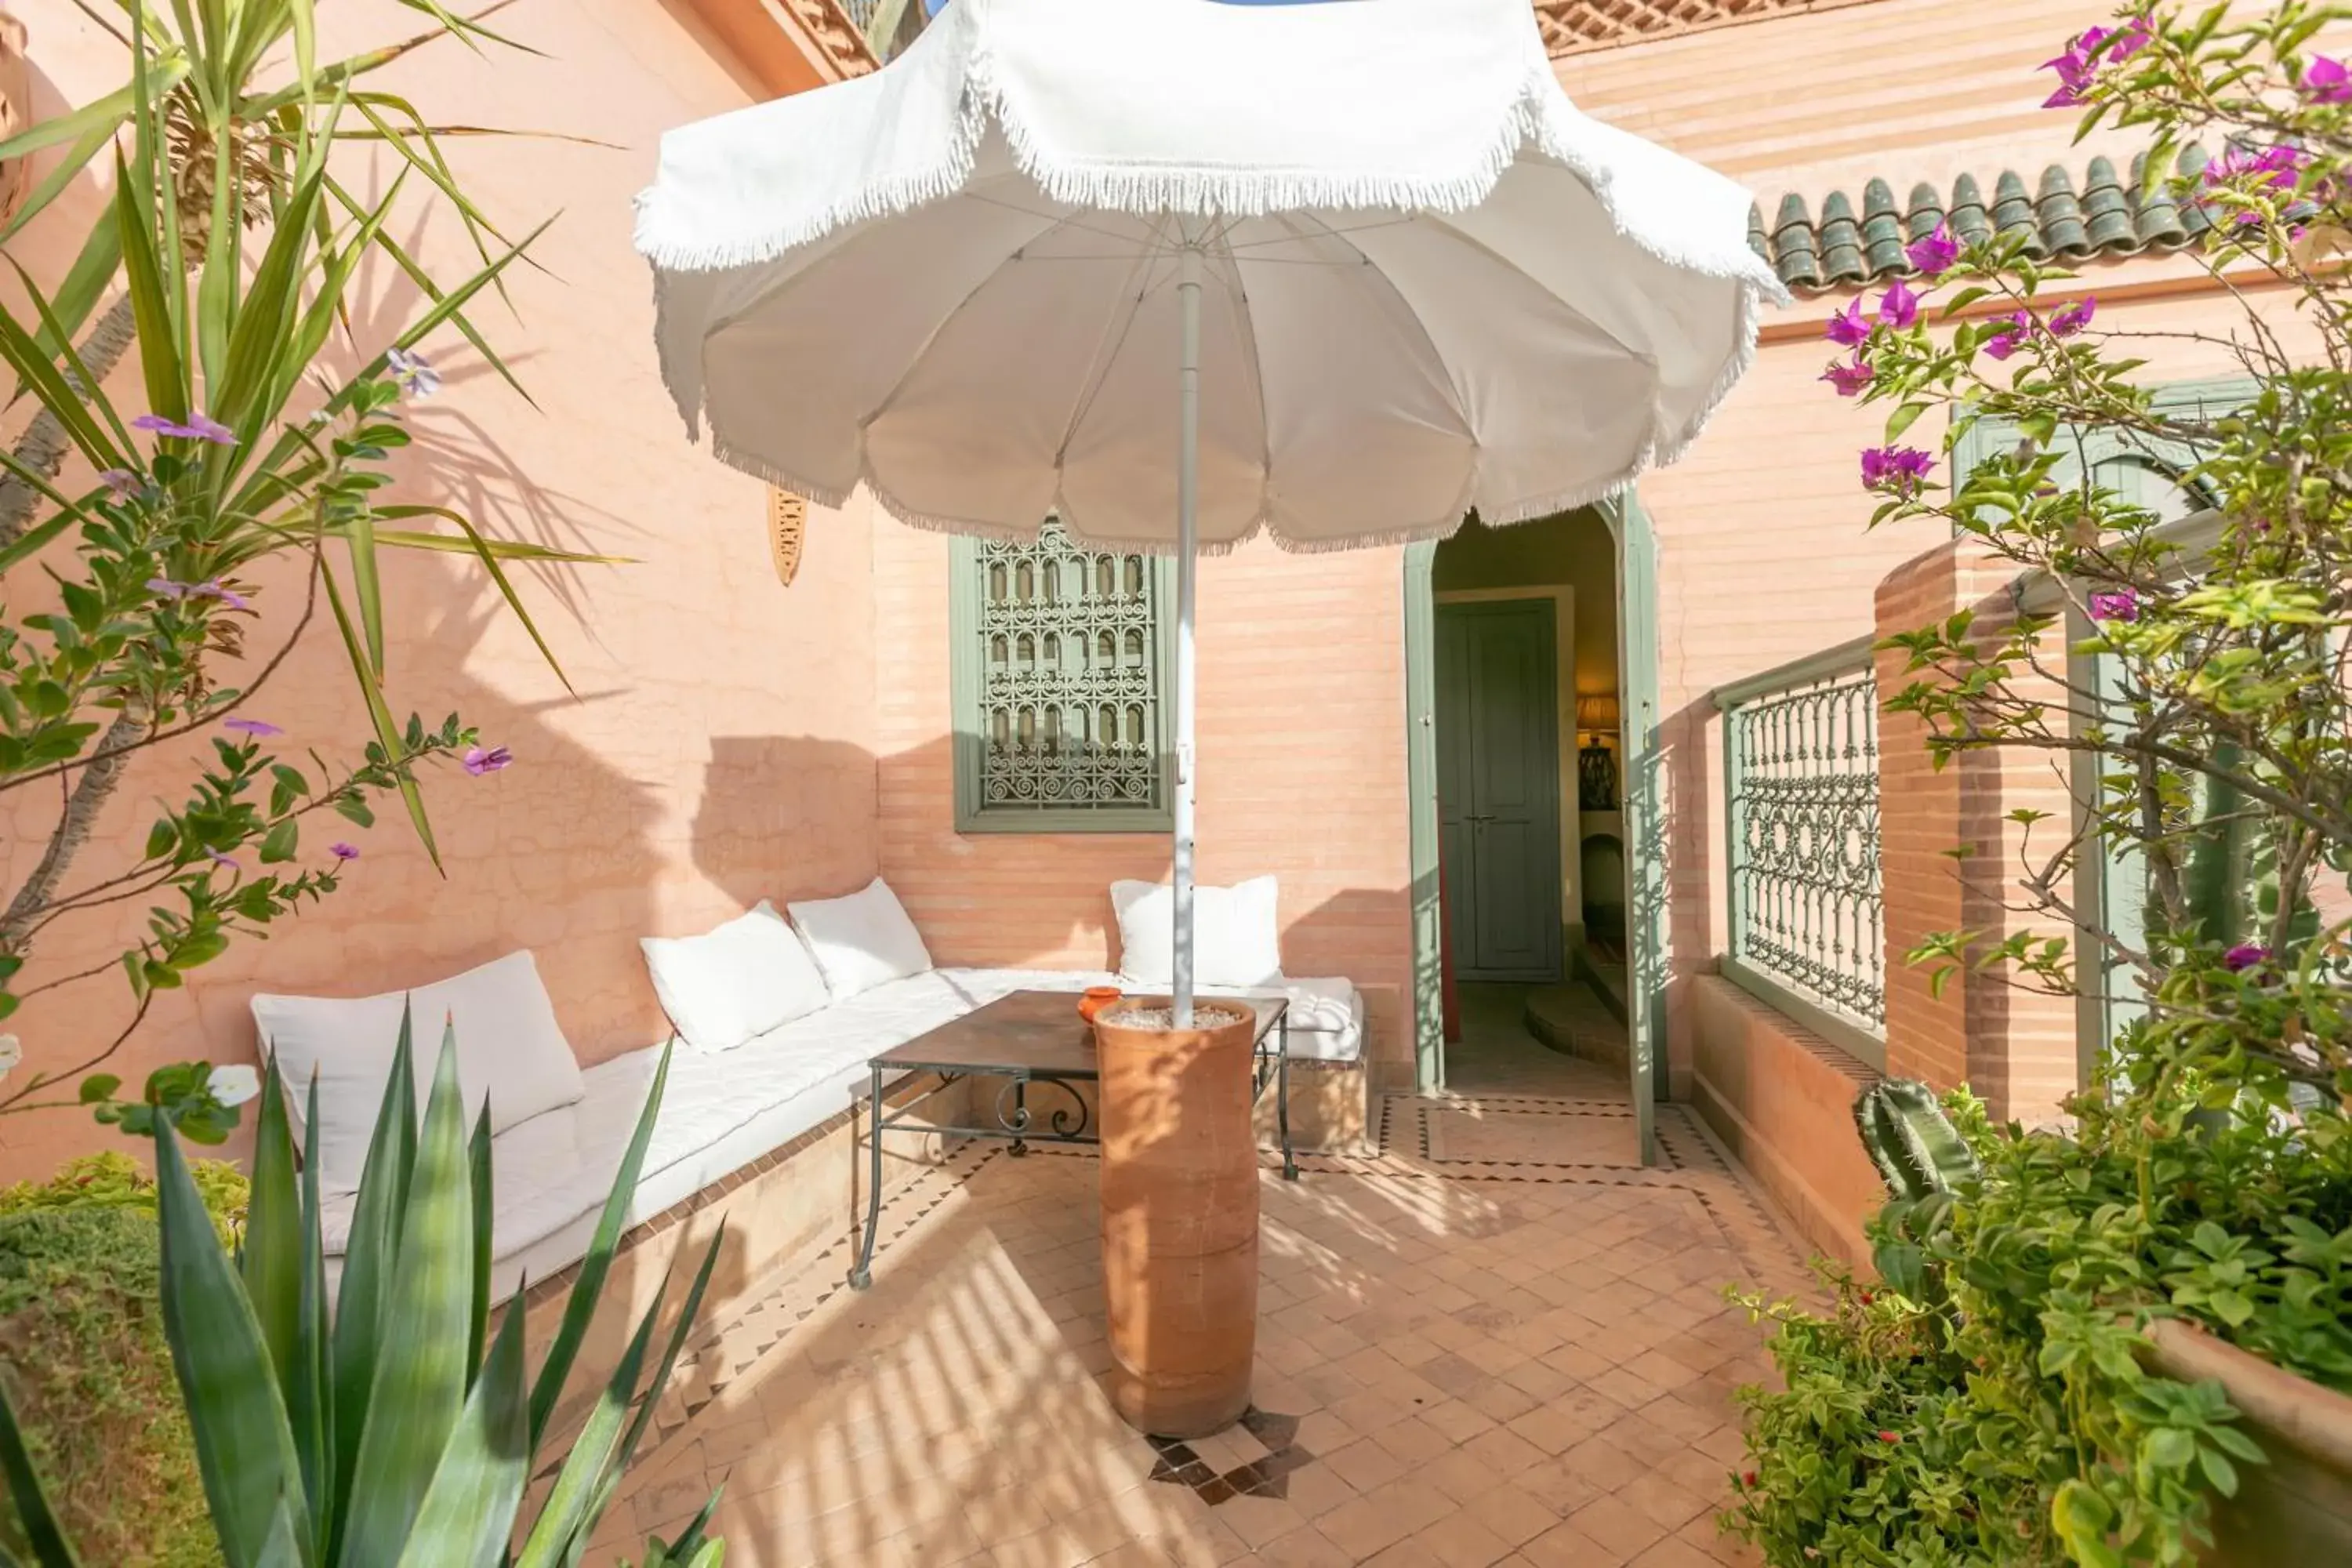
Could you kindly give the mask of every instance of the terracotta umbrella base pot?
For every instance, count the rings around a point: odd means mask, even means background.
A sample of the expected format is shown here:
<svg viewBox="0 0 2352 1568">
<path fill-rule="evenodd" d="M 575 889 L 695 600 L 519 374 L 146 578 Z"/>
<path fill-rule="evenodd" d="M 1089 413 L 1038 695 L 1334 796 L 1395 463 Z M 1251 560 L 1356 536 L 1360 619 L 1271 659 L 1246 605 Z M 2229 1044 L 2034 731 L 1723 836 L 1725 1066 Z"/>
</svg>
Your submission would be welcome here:
<svg viewBox="0 0 2352 1568">
<path fill-rule="evenodd" d="M 1259 1184 L 1251 1094 L 1255 1016 L 1246 1005 L 1222 999 L 1197 1005 L 1195 1018 L 1208 1026 L 1181 1030 L 1156 1025 L 1148 1003 L 1114 1005 L 1095 1019 L 1100 1081 L 1102 1239 L 1113 1403 L 1122 1419 L 1151 1436 L 1197 1437 L 1229 1426 L 1247 1409 L 1255 1346 L 1258 1274 Z"/>
</svg>

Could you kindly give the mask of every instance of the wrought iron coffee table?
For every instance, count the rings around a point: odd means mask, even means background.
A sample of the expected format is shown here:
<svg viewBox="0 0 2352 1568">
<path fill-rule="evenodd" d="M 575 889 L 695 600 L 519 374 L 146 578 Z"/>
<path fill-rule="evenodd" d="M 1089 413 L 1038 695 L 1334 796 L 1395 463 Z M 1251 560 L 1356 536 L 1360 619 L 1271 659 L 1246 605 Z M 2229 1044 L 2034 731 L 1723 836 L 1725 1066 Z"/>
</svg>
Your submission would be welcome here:
<svg viewBox="0 0 2352 1568">
<path fill-rule="evenodd" d="M 1022 1154 L 1030 1143 L 1094 1144 L 1099 1142 L 1087 1102 L 1074 1086 L 1100 1079 L 1091 1027 L 1076 1012 L 1076 993 L 1018 990 L 871 1058 L 866 1140 L 870 1158 L 864 1232 L 848 1283 L 860 1290 L 868 1285 L 881 1205 L 882 1135 L 898 1130 L 946 1136 L 1010 1140 L 1012 1154 Z M 1274 1084 L 1285 1180 L 1298 1179 L 1288 1124 L 1288 1000 L 1277 995 L 1238 997 L 1256 1012 L 1252 1090 L 1254 1101 Z M 916 1120 L 915 1110 L 958 1080 L 972 1076 L 1005 1079 L 994 1100 L 994 1124 L 950 1125 Z M 895 1109 L 885 1100 L 885 1080 L 923 1071 L 938 1075 L 938 1084 Z M 1032 1089 L 1048 1089 L 1065 1100 L 1041 1114 L 1029 1102 Z"/>
</svg>

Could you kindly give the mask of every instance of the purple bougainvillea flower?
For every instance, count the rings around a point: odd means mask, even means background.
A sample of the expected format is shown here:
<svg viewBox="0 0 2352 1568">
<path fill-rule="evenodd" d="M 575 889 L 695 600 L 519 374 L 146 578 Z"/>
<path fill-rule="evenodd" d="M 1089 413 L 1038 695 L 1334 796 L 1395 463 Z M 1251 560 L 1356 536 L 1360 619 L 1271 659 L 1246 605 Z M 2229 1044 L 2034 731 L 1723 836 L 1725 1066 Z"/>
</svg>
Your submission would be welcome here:
<svg viewBox="0 0 2352 1568">
<path fill-rule="evenodd" d="M 330 852 L 339 863 L 348 863 L 360 858 L 361 852 L 358 847 L 347 842 L 339 841 L 330 846 Z"/>
<path fill-rule="evenodd" d="M 2074 107 L 2084 102 L 2084 95 L 2101 68 L 2126 59 L 2146 47 L 2152 39 L 2151 26 L 2145 17 L 2134 16 L 2118 28 L 2093 27 L 2074 38 L 2064 54 L 2044 62 L 2042 68 L 2056 72 L 2060 85 L 2043 106 L 2051 108 Z"/>
<path fill-rule="evenodd" d="M 2002 327 L 1985 340 L 1981 345 L 1986 353 L 1996 360 L 2006 360 L 2022 344 L 2032 330 L 2033 322 L 2027 310 L 2020 310 L 2012 314 Z"/>
<path fill-rule="evenodd" d="M 2136 622 L 2139 617 L 2140 607 L 2137 592 L 2127 589 L 2094 593 L 2088 596 L 2087 608 L 2091 618 L 2097 621 Z"/>
<path fill-rule="evenodd" d="M 2050 330 L 2054 337 L 2066 338 L 2081 331 L 2093 321 L 2096 307 L 2095 296 L 2087 295 L 2078 303 L 2063 309 L 2051 320 Z"/>
<path fill-rule="evenodd" d="M 1874 369 L 1858 358 L 1851 363 L 1832 363 L 1820 379 L 1831 384 L 1840 396 L 1852 397 L 1862 392 L 1874 377 Z"/>
<path fill-rule="evenodd" d="M 1931 279 L 1938 277 L 1957 262 L 1960 247 L 1947 225 L 1939 223 L 1933 232 L 1916 240 L 1906 247 L 1906 255 L 1911 265 L 1923 275 Z"/>
<path fill-rule="evenodd" d="M 462 765 L 469 774 L 479 776 L 499 771 L 511 764 L 513 759 L 509 749 L 504 746 L 487 748 L 475 746 L 467 749 L 462 759 Z"/>
<path fill-rule="evenodd" d="M 223 721 L 223 727 L 253 737 L 266 737 L 284 734 L 282 728 L 268 721 L 256 719 L 243 718 L 232 718 Z"/>
<path fill-rule="evenodd" d="M 1862 300 L 1858 298 L 1850 302 L 1846 310 L 1834 315 L 1829 320 L 1824 335 L 1832 342 L 1843 347 L 1856 347 L 1867 341 L 1873 329 L 1863 315 Z"/>
<path fill-rule="evenodd" d="M 148 579 L 144 585 L 151 591 L 166 599 L 177 601 L 185 599 L 192 590 L 193 585 L 161 577 Z"/>
<path fill-rule="evenodd" d="M 2337 104 L 2352 102 L 2352 71 L 2343 61 L 2317 56 L 2305 68 L 2300 85 L 2303 97 L 2315 103 Z"/>
<path fill-rule="evenodd" d="M 2077 39 L 2065 53 L 2044 62 L 2040 68 L 2055 71 L 2059 79 L 2059 86 L 2044 102 L 2044 108 L 2063 108 L 2078 106 L 2083 100 L 2082 93 L 2090 83 L 2093 68 L 2089 55 L 2081 39 Z"/>
<path fill-rule="evenodd" d="M 2264 945 L 2246 942 L 2231 948 L 2224 954 L 2223 963 L 2232 973 L 2242 973 L 2266 962 L 2271 958 L 2271 951 Z"/>
<path fill-rule="evenodd" d="M 221 852 L 214 850 L 205 850 L 205 858 L 216 865 L 230 870 L 241 870 L 238 862 L 232 858 Z"/>
<path fill-rule="evenodd" d="M 100 471 L 97 477 L 117 501 L 126 500 L 143 489 L 143 482 L 136 473 L 126 468 L 111 468 Z"/>
<path fill-rule="evenodd" d="M 226 426 L 202 414 L 194 415 L 188 423 L 182 424 L 151 414 L 137 417 L 131 423 L 133 427 L 169 437 L 199 441 L 226 446 L 236 445 L 236 437 Z"/>
<path fill-rule="evenodd" d="M 2283 144 L 2258 150 L 2234 146 L 2206 164 L 2202 179 L 2209 187 L 2247 178 L 2274 189 L 2293 190 L 2305 159 L 2298 150 Z"/>
<path fill-rule="evenodd" d="M 441 385 L 441 375 L 424 356 L 396 347 L 385 352 L 387 372 L 404 393 L 413 397 L 428 397 L 438 392 Z"/>
<path fill-rule="evenodd" d="M 1919 295 L 1899 279 L 1891 283 L 1881 301 L 1878 311 L 1878 321 L 1898 330 L 1907 329 L 1916 321 L 1919 308 Z"/>
<path fill-rule="evenodd" d="M 1865 449 L 1861 453 L 1861 476 L 1865 489 L 1883 490 L 1906 499 L 1917 492 L 1936 462 L 1931 453 L 1915 447 L 1888 446 Z"/>
</svg>

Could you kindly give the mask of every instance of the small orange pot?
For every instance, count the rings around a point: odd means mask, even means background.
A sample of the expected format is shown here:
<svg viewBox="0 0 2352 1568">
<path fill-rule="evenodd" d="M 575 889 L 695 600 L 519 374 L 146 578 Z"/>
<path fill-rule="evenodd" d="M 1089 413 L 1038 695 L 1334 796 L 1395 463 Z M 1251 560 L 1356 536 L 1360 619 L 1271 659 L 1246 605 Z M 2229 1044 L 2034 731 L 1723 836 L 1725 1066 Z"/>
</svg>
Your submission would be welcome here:
<svg viewBox="0 0 2352 1568">
<path fill-rule="evenodd" d="M 1077 1010 L 1084 1020 L 1091 1024 L 1104 1008 L 1120 1000 L 1123 994 L 1118 987 L 1097 986 L 1086 989 L 1078 1000 Z"/>
</svg>

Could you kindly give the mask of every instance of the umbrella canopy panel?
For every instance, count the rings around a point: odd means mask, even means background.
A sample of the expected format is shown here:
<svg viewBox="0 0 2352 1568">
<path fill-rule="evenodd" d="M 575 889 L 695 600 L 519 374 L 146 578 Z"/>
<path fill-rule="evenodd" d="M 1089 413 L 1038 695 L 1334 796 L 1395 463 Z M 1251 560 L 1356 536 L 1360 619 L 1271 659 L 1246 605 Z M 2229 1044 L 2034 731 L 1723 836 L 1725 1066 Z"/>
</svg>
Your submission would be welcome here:
<svg viewBox="0 0 2352 1568">
<path fill-rule="evenodd" d="M 1498 522 L 1594 500 L 1682 450 L 1748 361 L 1759 300 L 1780 287 L 1745 242 L 1748 195 L 1704 169 L 1576 113 L 1557 85 L 1523 0 L 1383 0 L 1383 4 L 1259 9 L 1176 0 L 958 0 L 899 61 L 873 77 L 703 122 L 666 138 L 660 179 L 640 202 L 639 246 L 657 265 L 664 374 L 689 426 L 704 416 L 724 460 L 830 503 L 864 483 L 906 521 L 996 537 L 1030 537 L 1049 512 L 1087 542 L 1165 551 L 1177 543 L 1179 250 L 1202 252 L 1198 542 L 1217 552 L 1264 530 L 1287 548 L 1315 550 L 1445 535 L 1469 510 Z"/>
</svg>

